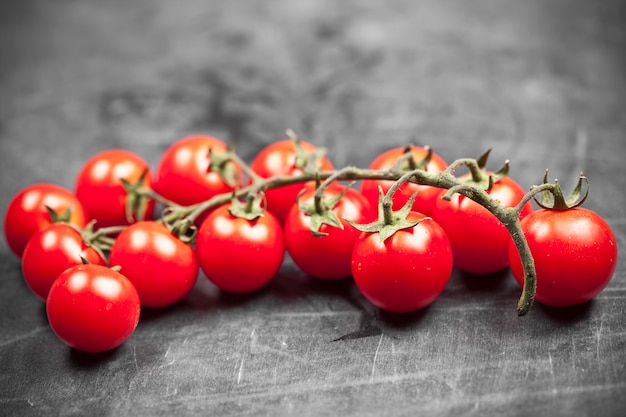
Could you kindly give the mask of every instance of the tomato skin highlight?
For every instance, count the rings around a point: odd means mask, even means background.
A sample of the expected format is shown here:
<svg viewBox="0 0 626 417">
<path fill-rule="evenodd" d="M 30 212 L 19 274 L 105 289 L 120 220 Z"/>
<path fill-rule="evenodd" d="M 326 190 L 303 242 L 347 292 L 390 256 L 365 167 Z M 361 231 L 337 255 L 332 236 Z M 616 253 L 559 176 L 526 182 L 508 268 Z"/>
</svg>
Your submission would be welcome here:
<svg viewBox="0 0 626 417">
<path fill-rule="evenodd" d="M 303 174 L 303 170 L 296 165 L 296 146 L 292 140 L 287 139 L 274 142 L 265 147 L 258 153 L 250 164 L 250 168 L 258 175 L 263 178 L 269 178 L 277 176 L 295 176 Z M 267 210 L 274 214 L 282 225 L 291 207 L 295 202 L 299 192 L 308 185 L 310 186 L 313 182 L 300 183 L 267 190 L 265 194 L 267 206 Z M 330 171 L 334 169 L 333 165 L 327 157 L 323 156 L 319 161 L 319 167 L 320 171 Z M 316 146 L 306 141 L 300 141 L 301 148 L 307 152 L 312 152 L 316 150 Z"/>
<path fill-rule="evenodd" d="M 413 204 L 412 210 L 426 215 L 430 215 L 432 207 L 440 192 L 439 188 L 407 182 L 404 184 L 394 193 L 392 206 L 393 210 L 398 210 L 405 205 L 413 194 L 418 192 Z M 363 180 L 361 184 L 361 191 L 373 207 L 377 207 L 379 196 L 379 185 L 385 194 L 394 183 L 394 181 L 376 180 Z M 405 154 L 405 147 L 397 147 L 385 151 L 372 161 L 368 168 L 378 170 L 388 170 Z M 426 171 L 435 173 L 440 172 L 446 169 L 448 164 L 440 155 L 433 153 L 429 162 L 426 167 Z M 422 147 L 413 145 L 411 148 L 411 152 L 415 160 L 419 161 L 426 157 L 428 150 Z"/>
<path fill-rule="evenodd" d="M 163 197 L 178 204 L 183 206 L 196 204 L 209 199 L 215 195 L 230 192 L 237 187 L 226 183 L 218 173 L 209 169 L 210 161 L 209 150 L 215 154 L 219 154 L 227 151 L 227 145 L 221 140 L 215 137 L 204 135 L 191 135 L 178 140 L 169 147 L 162 155 L 155 172 L 155 190 Z M 236 170 L 241 179 L 241 171 L 237 166 Z"/>
<path fill-rule="evenodd" d="M 130 280 L 137 290 L 143 307 L 159 308 L 171 305 L 183 299 L 193 288 L 197 280 L 199 269 L 196 253 L 191 246 L 183 242 L 171 233 L 163 224 L 153 221 L 141 221 L 130 225 L 117 236 L 110 253 L 110 265 L 121 267 L 120 272 Z"/>
<path fill-rule="evenodd" d="M 510 236 L 503 224 L 491 213 L 487 209 L 468 198 L 457 193 L 453 195 L 449 202 L 442 198 L 446 191 L 440 193 L 430 216 L 445 230 L 453 248 L 454 260 L 454 265 L 461 270 L 475 274 L 483 274 L 492 273 L 508 267 L 508 247 Z M 519 203 L 525 194 L 523 188 L 512 179 L 505 177 L 494 184 L 489 194 L 505 207 L 513 207 Z M 521 220 L 533 211 L 532 205 L 527 202 L 520 215 Z"/>
<path fill-rule="evenodd" d="M 64 223 L 55 223 L 37 232 L 32 236 L 23 253 L 21 261 L 23 278 L 28 286 L 35 295 L 43 301 L 47 298 L 49 291 L 57 276 L 72 266 L 83 264 L 83 259 L 92 264 L 106 265 L 106 261 L 92 248 L 85 244 L 79 232 L 72 227 Z"/>
<path fill-rule="evenodd" d="M 8 206 L 4 218 L 4 230 L 5 238 L 10 249 L 16 256 L 21 257 L 26 246 L 34 233 L 52 224 L 52 220 L 46 208 L 47 205 L 60 216 L 71 209 L 69 222 L 83 228 L 88 220 L 87 213 L 75 194 L 63 187 L 48 183 L 36 183 L 23 188 L 13 197 Z"/>
<path fill-rule="evenodd" d="M 196 249 L 201 269 L 209 280 L 219 288 L 225 291 L 235 293 L 245 293 L 257 290 L 268 284 L 278 272 L 283 262 L 285 251 L 283 232 L 279 221 L 268 211 L 255 220 L 249 220 L 233 216 L 228 212 L 228 204 L 219 207 L 210 213 L 201 224 L 196 239 Z"/>
<path fill-rule="evenodd" d="M 71 267 L 60 274 L 53 284 L 47 298 L 46 309 L 48 320 L 54 332 L 64 343 L 78 350 L 89 352 L 104 352 L 118 347 L 130 337 L 137 326 L 140 315 L 140 303 L 138 294 L 131 282 L 121 274 L 109 268 L 99 265 L 87 264 Z"/>
<path fill-rule="evenodd" d="M 368 201 L 360 192 L 349 187 L 346 192 L 332 210 L 343 225 L 343 229 L 325 224 L 320 227 L 319 231 L 327 236 L 314 236 L 310 230 L 311 216 L 304 214 L 295 203 L 289 212 L 284 224 L 285 245 L 287 250 L 294 262 L 302 271 L 315 278 L 330 280 L 348 278 L 351 274 L 351 256 L 354 243 L 359 236 L 361 232 L 350 225 L 347 220 L 357 223 L 365 223 L 373 219 L 373 210 Z M 329 198 L 340 194 L 345 187 L 332 185 L 324 190 L 324 198 Z M 313 204 L 315 190 L 310 189 L 299 198 L 302 203 Z"/>
<path fill-rule="evenodd" d="M 537 278 L 537 283 L 535 299 L 541 304 L 558 307 L 571 306 L 589 301 L 601 292 L 611 280 L 617 264 L 618 249 L 615 237 L 609 225 L 598 214 L 583 208 L 574 208 L 560 211 L 544 209 L 533 212 L 521 220 L 521 226 L 533 256 Z M 524 274 L 520 257 L 512 240 L 509 245 L 508 254 L 513 275 L 520 286 L 524 284 Z"/>
<path fill-rule="evenodd" d="M 427 218 L 414 227 L 397 231 L 380 246 L 380 233 L 363 232 L 355 244 L 351 259 L 351 268 L 355 283 L 363 295 L 373 304 L 383 310 L 395 313 L 406 313 L 423 309 L 435 301 L 443 291 L 449 280 L 453 267 L 451 245 L 443 229 L 433 219 Z M 408 219 L 412 220 L 425 217 L 422 213 L 410 212 Z"/>
<path fill-rule="evenodd" d="M 141 185 L 147 188 L 152 188 L 152 174 L 146 161 L 135 153 L 121 149 L 109 149 L 94 155 L 83 164 L 78 173 L 75 182 L 75 193 L 84 206 L 90 220 L 96 220 L 96 228 L 122 225 L 126 225 L 138 219 L 133 219 L 129 222 L 126 215 L 126 204 L 128 196 L 120 179 L 124 179 L 131 183 L 137 183 L 145 171 L 145 176 Z M 145 209 L 141 215 L 145 220 L 153 217 L 155 202 L 151 200 L 146 203 Z"/>
</svg>

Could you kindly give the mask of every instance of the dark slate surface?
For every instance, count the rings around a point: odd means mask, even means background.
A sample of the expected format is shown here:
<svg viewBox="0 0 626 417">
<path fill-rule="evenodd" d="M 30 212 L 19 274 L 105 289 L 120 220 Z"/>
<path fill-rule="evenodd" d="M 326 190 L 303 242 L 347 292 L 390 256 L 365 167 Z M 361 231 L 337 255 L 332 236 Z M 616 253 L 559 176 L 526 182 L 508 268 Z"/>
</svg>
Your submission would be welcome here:
<svg viewBox="0 0 626 417">
<path fill-rule="evenodd" d="M 362 1 L 304 0 L 152 1 L 19 0 L 0 4 L 0 205 L 3 213 L 12 195 L 34 181 L 51 181 L 71 188 L 80 165 L 96 151 L 120 146 L 142 154 L 154 166 L 168 144 L 188 133 L 208 133 L 236 143 L 240 156 L 249 161 L 263 145 L 284 137 L 285 128 L 293 128 L 305 138 L 328 149 L 335 166 L 366 165 L 382 150 L 414 141 L 432 146 L 449 161 L 493 148 L 491 167 L 511 159 L 512 175 L 525 187 L 540 182 L 546 168 L 569 189 L 581 169 L 589 176 L 593 190 L 586 207 L 603 215 L 613 228 L 621 248 L 626 245 L 626 183 L 623 159 L 626 154 L 626 4 L 621 1 L 550 0 Z M 161 311 L 145 311 L 135 334 L 119 349 L 99 356 L 75 352 L 60 343 L 47 324 L 44 307 L 23 284 L 19 263 L 2 240 L 0 250 L 0 414 L 9 416 L 50 415 L 217 415 L 382 416 L 425 415 L 482 416 L 486 415 L 617 416 L 626 408 L 626 276 L 623 256 L 608 288 L 592 302 L 572 309 L 551 309 L 536 305 L 528 316 L 519 319 L 514 312 L 519 289 L 508 271 L 480 278 L 455 271 L 442 297 L 422 313 L 403 316 L 384 315 L 367 303 L 350 282 L 322 285 L 301 274 L 288 259 L 276 280 L 264 290 L 246 298 L 221 295 L 202 275 L 194 291 L 178 305 Z"/>
</svg>

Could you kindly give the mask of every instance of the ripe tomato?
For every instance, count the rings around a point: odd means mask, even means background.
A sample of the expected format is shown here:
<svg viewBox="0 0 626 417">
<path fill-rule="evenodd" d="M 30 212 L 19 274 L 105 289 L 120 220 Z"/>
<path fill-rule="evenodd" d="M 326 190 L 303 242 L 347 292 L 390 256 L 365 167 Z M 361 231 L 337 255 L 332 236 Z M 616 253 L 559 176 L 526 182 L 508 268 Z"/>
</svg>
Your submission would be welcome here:
<svg viewBox="0 0 626 417">
<path fill-rule="evenodd" d="M 90 219 L 97 221 L 96 227 L 104 227 L 129 224 L 136 220 L 152 218 L 154 210 L 154 200 L 149 200 L 139 207 L 139 213 L 133 213 L 133 219 L 127 219 L 127 211 L 128 195 L 122 183 L 122 178 L 131 183 L 138 183 L 144 174 L 142 185 L 147 188 L 151 188 L 152 178 L 148 165 L 141 157 L 129 151 L 120 149 L 111 149 L 99 153 L 91 157 L 80 169 L 75 182 L 75 191 L 78 198 L 82 203 Z"/>
<path fill-rule="evenodd" d="M 262 178 L 269 178 L 277 176 L 296 176 L 303 173 L 303 167 L 298 165 L 298 153 L 294 140 L 286 139 L 268 145 L 258 153 L 251 163 L 250 168 Z M 266 190 L 266 196 L 267 210 L 276 216 L 282 225 L 292 205 L 295 203 L 298 193 L 304 188 L 305 184 L 294 184 L 278 188 Z M 334 169 L 333 165 L 327 157 L 323 156 L 316 161 L 320 171 L 330 171 Z M 300 146 L 304 152 L 310 153 L 315 151 L 316 147 L 312 144 L 305 141 L 299 141 Z"/>
<path fill-rule="evenodd" d="M 426 215 L 430 215 L 431 209 L 441 190 L 435 187 L 406 182 L 394 193 L 392 209 L 397 210 L 406 204 L 412 195 L 418 192 L 411 209 Z M 361 191 L 373 207 L 377 207 L 379 196 L 379 191 L 378 187 L 381 186 L 385 194 L 394 183 L 394 181 L 376 180 L 363 180 L 361 184 Z M 381 154 L 370 164 L 369 169 L 386 170 L 391 168 L 396 162 L 400 158 L 405 154 L 405 147 L 393 148 Z M 432 153 L 431 159 L 426 167 L 426 171 L 435 173 L 440 172 L 446 169 L 448 165 L 444 159 L 436 153 Z M 412 145 L 410 149 L 414 159 L 418 161 L 422 160 L 428 154 L 428 150 L 422 147 Z M 410 171 L 407 161 L 400 167 L 406 171 Z"/>
<path fill-rule="evenodd" d="M 160 223 L 153 221 L 141 221 L 130 225 L 117 236 L 110 252 L 110 265 L 121 267 L 120 272 L 130 280 L 138 291 L 142 306 L 147 307 L 163 307 L 176 303 L 185 297 L 192 289 L 196 282 L 198 274 L 198 262 L 194 251 L 191 246 L 183 242 L 171 233 L 167 227 Z"/>
<path fill-rule="evenodd" d="M 118 272 L 100 265 L 86 264 L 71 267 L 60 274 L 53 284 L 48 295 L 46 307 L 48 320 L 54 332 L 63 342 L 76 349 L 88 352 L 103 352 L 118 347 L 132 335 L 138 323 L 140 315 L 140 303 L 138 294 L 131 282 Z"/>
<path fill-rule="evenodd" d="M 360 192 L 352 188 L 348 188 L 332 210 L 344 228 L 340 228 L 326 224 L 321 225 L 319 232 L 327 235 L 315 236 L 311 231 L 311 215 L 304 213 L 297 204 L 293 205 L 283 225 L 286 249 L 297 266 L 306 273 L 316 278 L 325 279 L 337 279 L 349 277 L 351 273 L 351 256 L 354 243 L 361 232 L 349 225 L 348 220 L 358 223 L 364 223 L 373 219 L 373 210 L 368 201 Z M 339 195 L 346 187 L 332 185 L 324 190 L 324 199 L 330 199 Z M 304 204 L 313 204 L 315 191 L 311 189 L 300 196 L 299 201 Z"/>
<path fill-rule="evenodd" d="M 33 234 L 23 253 L 21 261 L 23 277 L 28 286 L 36 296 L 45 301 L 51 286 L 58 275 L 70 267 L 82 264 L 84 259 L 93 264 L 106 265 L 106 261 L 92 248 L 85 244 L 79 231 L 66 223 L 55 223 Z"/>
<path fill-rule="evenodd" d="M 510 236 L 503 224 L 491 213 L 487 209 L 470 199 L 459 194 L 454 194 L 449 202 L 441 198 L 447 191 L 443 190 L 436 201 L 431 214 L 433 218 L 446 232 L 453 248 L 454 264 L 459 269 L 476 274 L 485 274 L 498 271 L 508 266 L 508 257 L 507 253 Z M 489 194 L 505 207 L 513 207 L 519 203 L 525 194 L 524 189 L 517 183 L 509 177 L 505 177 L 494 184 Z M 532 206 L 529 202 L 523 209 L 520 216 L 521 219 L 533 211 Z"/>
<path fill-rule="evenodd" d="M 615 237 L 609 225 L 598 214 L 583 208 L 574 208 L 566 210 L 557 210 L 541 209 L 530 214 L 521 221 L 521 226 L 533 256 L 537 275 L 536 300 L 543 304 L 553 306 L 571 306 L 589 301 L 602 291 L 610 280 L 616 268 L 618 251 Z M 509 245 L 508 252 L 511 270 L 518 283 L 523 287 L 524 275 L 520 257 L 512 240 Z"/>
<path fill-rule="evenodd" d="M 429 305 L 436 300 L 443 291 L 449 280 L 452 270 L 452 251 L 449 240 L 441 227 L 430 218 L 426 218 L 415 226 L 397 231 L 380 245 L 380 232 L 364 232 L 355 242 L 351 260 L 351 269 L 355 283 L 363 295 L 373 304 L 379 308 L 390 312 L 401 313 L 416 311 Z M 410 221 L 424 218 L 423 214 L 411 211 L 406 219 Z"/>
<path fill-rule="evenodd" d="M 4 234 L 9 247 L 20 258 L 29 240 L 34 233 L 50 225 L 53 221 L 46 207 L 48 207 L 69 222 L 81 227 L 85 226 L 88 220 L 87 215 L 82 205 L 74 194 L 69 190 L 57 185 L 46 183 L 38 183 L 27 186 L 16 194 L 9 203 L 4 219 Z"/>
<path fill-rule="evenodd" d="M 227 150 L 226 144 L 218 138 L 202 135 L 195 135 L 183 138 L 171 145 L 163 154 L 156 170 L 155 190 L 163 197 L 180 205 L 186 206 L 196 204 L 209 199 L 215 195 L 230 192 L 240 184 L 241 174 L 241 169 L 232 163 L 228 166 L 233 169 L 238 182 L 230 184 L 226 182 L 219 173 L 210 169 L 209 165 L 211 160 L 209 150 L 218 156 Z"/>
<path fill-rule="evenodd" d="M 219 207 L 210 213 L 201 224 L 196 239 L 196 248 L 201 269 L 209 280 L 220 289 L 235 293 L 242 293 L 254 291 L 268 284 L 277 273 L 282 265 L 285 250 L 281 225 L 273 214 L 266 211 L 263 216 L 253 220 L 249 220 L 233 216 L 229 211 L 230 203 Z"/>
</svg>

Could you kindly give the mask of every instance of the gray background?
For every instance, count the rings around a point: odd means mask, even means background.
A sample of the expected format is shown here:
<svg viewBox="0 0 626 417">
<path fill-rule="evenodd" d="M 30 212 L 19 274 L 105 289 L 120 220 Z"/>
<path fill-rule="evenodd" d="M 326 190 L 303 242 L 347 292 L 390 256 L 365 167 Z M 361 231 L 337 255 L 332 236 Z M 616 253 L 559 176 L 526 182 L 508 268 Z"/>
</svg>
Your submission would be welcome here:
<svg viewBox="0 0 626 417">
<path fill-rule="evenodd" d="M 585 206 L 606 218 L 624 248 L 626 236 L 625 156 L 626 144 L 626 2 L 614 0 L 340 1 L 329 0 L 129 1 L 3 1 L 0 8 L 0 201 L 2 215 L 12 195 L 32 182 L 47 181 L 70 187 L 81 164 L 97 151 L 118 146 L 135 151 L 155 166 L 164 148 L 188 133 L 209 133 L 235 143 L 239 154 L 248 162 L 264 145 L 283 138 L 288 127 L 316 145 L 328 147 L 333 164 L 367 166 L 378 152 L 413 141 L 431 146 L 447 160 L 476 156 L 493 146 L 491 169 L 510 158 L 512 176 L 526 188 L 541 181 L 545 168 L 569 190 L 581 169 L 591 179 L 591 196 Z M 610 286 L 592 302 L 571 309 L 551 309 L 536 305 L 527 317 L 517 318 L 514 307 L 520 290 L 508 270 L 480 278 L 455 271 L 445 292 L 432 306 L 420 313 L 398 316 L 381 313 L 366 302 L 351 282 L 328 284 L 316 282 L 299 272 L 288 259 L 272 285 L 249 297 L 224 296 L 201 275 L 195 290 L 178 305 L 164 310 L 144 311 L 136 333 L 119 349 L 99 356 L 73 351 L 58 341 L 47 324 L 44 307 L 22 282 L 19 261 L 1 241 L 0 246 L 0 414 L 5 415 L 332 415 L 467 415 L 620 415 L 626 407 L 626 280 L 623 256 Z"/>
</svg>

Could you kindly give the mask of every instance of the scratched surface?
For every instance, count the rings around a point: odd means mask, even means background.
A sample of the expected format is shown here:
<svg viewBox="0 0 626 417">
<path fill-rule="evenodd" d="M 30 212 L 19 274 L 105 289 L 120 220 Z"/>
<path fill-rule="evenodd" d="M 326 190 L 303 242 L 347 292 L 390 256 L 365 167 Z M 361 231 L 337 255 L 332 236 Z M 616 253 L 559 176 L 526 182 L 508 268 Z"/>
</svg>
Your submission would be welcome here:
<svg viewBox="0 0 626 417">
<path fill-rule="evenodd" d="M 34 181 L 52 181 L 71 188 L 79 166 L 96 151 L 121 146 L 142 154 L 153 166 L 169 143 L 190 132 L 208 133 L 235 142 L 240 155 L 248 161 L 265 144 L 282 138 L 286 128 L 292 128 L 312 142 L 327 147 L 335 166 L 366 165 L 382 150 L 414 141 L 430 145 L 449 161 L 493 147 L 491 167 L 511 159 L 512 174 L 525 188 L 540 181 L 546 168 L 569 189 L 580 170 L 589 176 L 593 188 L 586 206 L 608 219 L 622 248 L 626 247 L 626 53 L 626 4 L 620 1 L 540 0 L 419 1 L 233 0 L 226 2 L 184 1 L 20 1 L 0 4 L 0 206 L 3 214 L 11 195 Z M 390 416 L 419 415 L 482 416 L 487 415 L 618 416 L 626 410 L 626 261 L 622 255 L 612 282 L 593 302 L 571 309 L 550 309 L 538 305 L 523 319 L 514 314 L 519 290 L 508 270 L 480 278 L 455 271 L 443 295 L 427 310 L 406 316 L 385 315 L 368 304 L 351 283 L 321 284 L 300 273 L 288 259 L 271 286 L 253 295 L 239 298 L 222 294 L 201 275 L 194 291 L 178 305 L 161 311 L 144 311 L 136 332 L 120 349 L 98 356 L 72 351 L 58 341 L 47 324 L 44 307 L 22 283 L 19 261 L 0 242 L 0 414 L 4 416 L 75 415 L 209 415 Z"/>
</svg>

